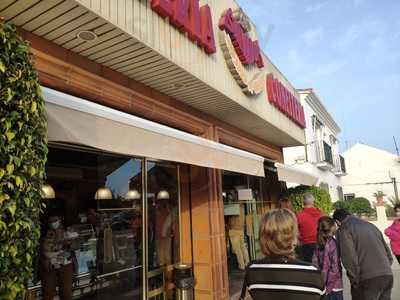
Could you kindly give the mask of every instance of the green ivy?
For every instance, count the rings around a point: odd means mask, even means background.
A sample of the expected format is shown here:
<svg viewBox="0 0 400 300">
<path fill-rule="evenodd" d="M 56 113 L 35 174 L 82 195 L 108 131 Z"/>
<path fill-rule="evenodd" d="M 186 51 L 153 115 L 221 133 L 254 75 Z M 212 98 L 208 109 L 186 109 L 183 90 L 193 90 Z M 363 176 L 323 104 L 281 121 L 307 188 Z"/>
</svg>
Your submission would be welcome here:
<svg viewBox="0 0 400 300">
<path fill-rule="evenodd" d="M 290 188 L 285 192 L 285 197 L 291 201 L 293 208 L 296 212 L 300 211 L 303 207 L 303 198 L 305 194 L 312 194 L 315 199 L 315 206 L 325 213 L 325 214 L 329 214 L 332 210 L 332 203 L 330 195 L 327 191 L 319 187 L 311 186 L 313 187 L 303 186 L 296 186 L 298 187 Z"/>
<path fill-rule="evenodd" d="M 18 36 L 15 26 L 7 22 L 0 20 L 0 99 L 1 103 L 0 118 L 0 299 L 5 300 L 24 299 L 26 284 L 32 273 L 33 256 L 37 248 L 40 233 L 39 228 L 39 215 L 41 208 L 41 196 L 40 192 L 43 179 L 47 154 L 47 142 L 46 138 L 47 126 L 44 108 L 44 103 L 38 79 L 38 75 L 33 66 L 28 44 Z"/>
</svg>

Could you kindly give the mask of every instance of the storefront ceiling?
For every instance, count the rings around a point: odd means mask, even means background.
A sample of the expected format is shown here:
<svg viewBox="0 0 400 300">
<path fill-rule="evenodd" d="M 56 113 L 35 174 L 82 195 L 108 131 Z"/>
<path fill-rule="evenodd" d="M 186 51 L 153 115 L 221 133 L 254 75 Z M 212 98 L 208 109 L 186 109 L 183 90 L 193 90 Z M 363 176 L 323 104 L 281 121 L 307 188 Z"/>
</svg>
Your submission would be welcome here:
<svg viewBox="0 0 400 300">
<path fill-rule="evenodd" d="M 129 0 L 111 2 L 117 6 L 129 4 L 132 12 L 132 5 L 136 5 L 141 12 L 139 22 L 140 24 L 150 23 L 159 27 L 157 31 L 166 30 L 151 37 L 149 32 L 144 30 L 135 36 L 125 28 L 136 25 L 126 23 L 139 21 L 124 17 L 124 24 L 119 24 L 122 19 L 118 16 L 100 17 L 100 11 L 94 13 L 92 5 L 99 4 L 100 1 L 46 0 L 26 0 L 22 1 L 8 0 L 1 0 L 0 5 L 0 15 L 26 30 L 110 68 L 207 113 L 278 146 L 290 146 L 299 145 L 304 142 L 304 132 L 280 112 L 269 106 L 266 100 L 243 99 L 233 99 L 238 95 L 243 96 L 240 90 L 231 77 L 218 78 L 214 86 L 206 78 L 215 76 L 212 66 L 214 57 L 207 57 L 207 62 L 202 58 L 197 61 L 193 62 L 193 72 L 188 72 L 187 68 L 182 67 L 183 63 L 176 63 L 174 48 L 170 43 L 172 38 L 176 38 L 176 44 L 186 48 L 186 37 L 170 26 L 164 28 L 165 22 L 154 13 L 149 12 L 149 1 Z M 89 30 L 95 32 L 98 37 L 94 42 L 85 42 L 76 37 L 81 30 Z M 191 60 L 182 53 L 179 57 L 179 61 Z M 167 45 L 155 40 L 157 36 L 164 38 Z M 219 85 L 229 88 L 230 94 L 219 89 Z M 195 53 L 204 56 L 203 51 L 194 47 Z M 257 107 L 262 102 L 262 113 Z M 149 39 L 153 41 L 153 46 L 149 46 Z M 109 5 L 113 6 L 107 1 L 101 1 Z M 125 14 L 129 14 L 128 6 Z"/>
</svg>

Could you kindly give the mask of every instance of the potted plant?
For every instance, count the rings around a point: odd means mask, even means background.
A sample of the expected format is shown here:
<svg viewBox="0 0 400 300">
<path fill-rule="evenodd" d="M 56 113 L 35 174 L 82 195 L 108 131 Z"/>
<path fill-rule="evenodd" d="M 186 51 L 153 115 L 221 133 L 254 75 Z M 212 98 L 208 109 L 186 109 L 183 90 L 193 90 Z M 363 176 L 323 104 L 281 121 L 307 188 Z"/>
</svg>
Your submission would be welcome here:
<svg viewBox="0 0 400 300">
<path fill-rule="evenodd" d="M 373 196 L 376 198 L 377 202 L 377 206 L 383 206 L 385 204 L 383 198 L 383 197 L 387 195 L 382 191 L 378 191 L 373 194 Z"/>
</svg>

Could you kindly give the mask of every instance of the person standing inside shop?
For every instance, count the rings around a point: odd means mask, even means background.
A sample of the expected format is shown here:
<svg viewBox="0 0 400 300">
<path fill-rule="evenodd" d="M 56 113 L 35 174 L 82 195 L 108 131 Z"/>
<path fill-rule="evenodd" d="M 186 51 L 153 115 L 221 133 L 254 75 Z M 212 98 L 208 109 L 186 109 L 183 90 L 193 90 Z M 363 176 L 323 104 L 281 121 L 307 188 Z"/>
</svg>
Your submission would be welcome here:
<svg viewBox="0 0 400 300">
<path fill-rule="evenodd" d="M 300 211 L 297 215 L 298 224 L 299 228 L 299 237 L 301 256 L 302 259 L 307 262 L 312 262 L 313 255 L 316 248 L 317 236 L 317 231 L 318 221 L 322 215 L 321 211 L 314 206 L 315 200 L 313 194 L 306 194 L 303 199 L 304 205 L 304 209 Z"/>
<path fill-rule="evenodd" d="M 157 202 L 155 214 L 155 240 L 156 250 L 158 261 L 158 266 L 169 265 L 173 262 L 173 256 L 172 242 L 174 238 L 175 232 L 175 223 L 174 212 L 170 205 L 170 199 L 158 199 Z"/>
<path fill-rule="evenodd" d="M 70 248 L 71 242 L 65 238 L 65 233 L 62 221 L 61 214 L 56 210 L 48 212 L 47 221 L 47 227 L 41 242 L 40 272 L 43 292 L 43 300 L 53 300 L 56 295 L 56 287 L 59 286 L 59 296 L 61 300 L 72 300 L 72 282 L 73 266 Z"/>
<path fill-rule="evenodd" d="M 394 208 L 396 214 L 396 218 L 393 222 L 392 225 L 385 230 L 385 234 L 390 240 L 391 248 L 394 255 L 395 255 L 397 259 L 399 264 L 400 264 L 400 204 L 396 204 Z"/>
<path fill-rule="evenodd" d="M 240 205 L 240 215 L 234 215 L 229 217 L 229 225 L 228 223 L 229 228 L 228 233 L 229 237 L 232 247 L 232 249 L 236 256 L 238 264 L 238 268 L 241 270 L 245 270 L 245 268 L 249 262 L 249 256 L 247 248 L 245 244 L 244 236 L 245 214 L 243 205 Z"/>
</svg>

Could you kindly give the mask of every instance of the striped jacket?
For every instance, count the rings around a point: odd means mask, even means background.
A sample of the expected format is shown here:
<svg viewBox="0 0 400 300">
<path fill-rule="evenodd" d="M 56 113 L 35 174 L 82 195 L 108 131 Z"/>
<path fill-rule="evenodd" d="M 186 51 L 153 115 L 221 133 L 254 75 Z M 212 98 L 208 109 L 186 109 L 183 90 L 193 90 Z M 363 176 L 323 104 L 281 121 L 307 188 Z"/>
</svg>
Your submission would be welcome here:
<svg viewBox="0 0 400 300">
<path fill-rule="evenodd" d="M 308 263 L 298 260 L 283 258 L 277 258 L 275 259 L 263 259 L 252 263 L 248 266 L 245 279 L 245 283 L 250 294 L 253 300 L 265 299 L 272 300 L 319 300 L 324 299 L 325 293 L 325 288 L 322 275 L 318 268 Z"/>
</svg>

